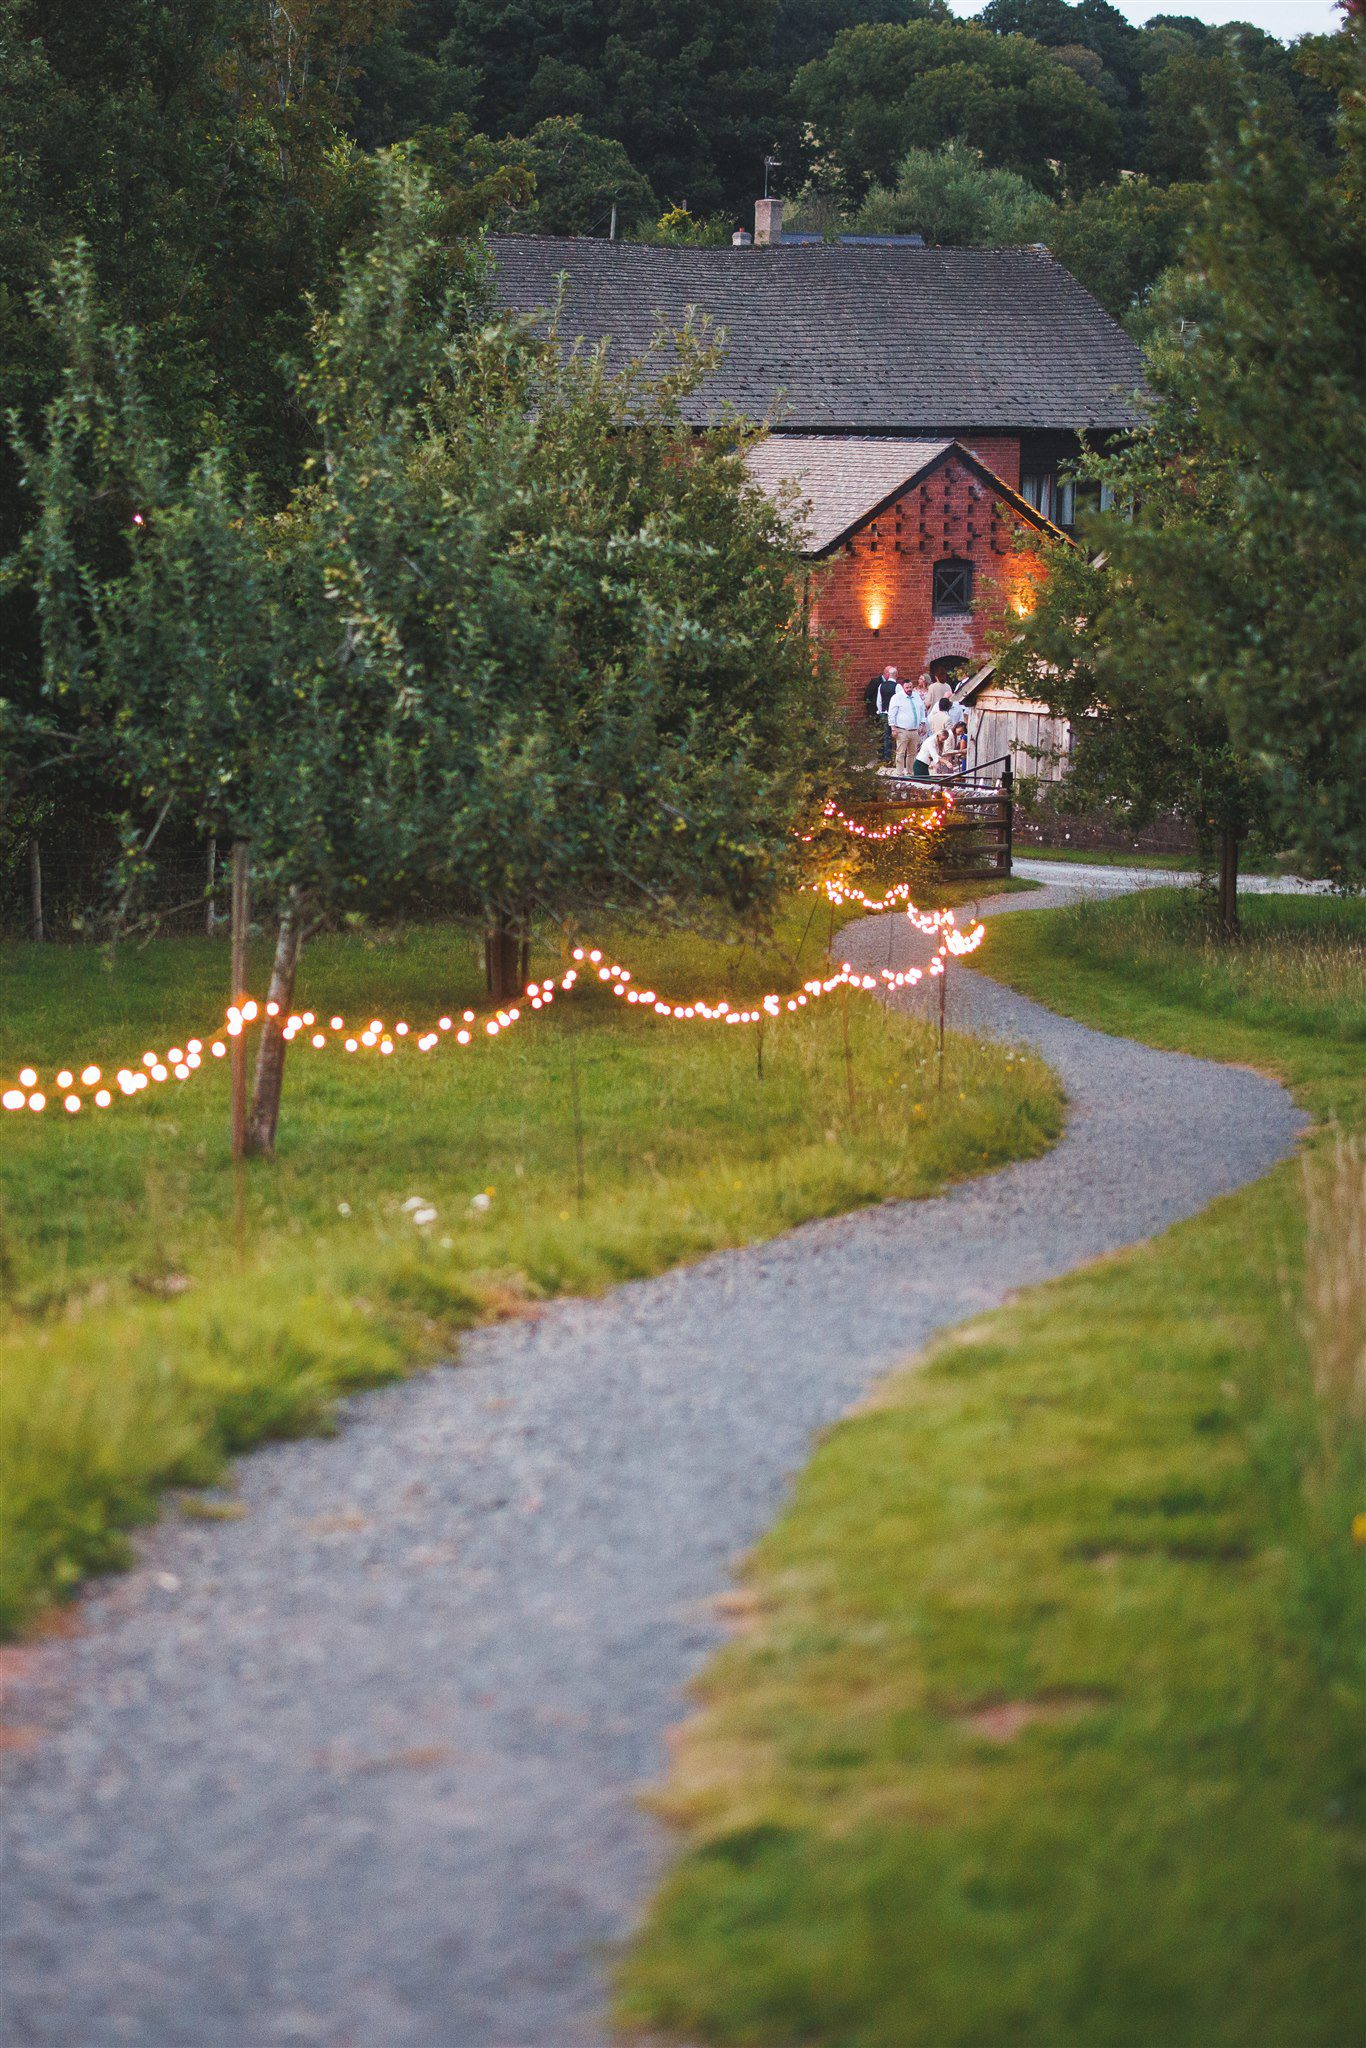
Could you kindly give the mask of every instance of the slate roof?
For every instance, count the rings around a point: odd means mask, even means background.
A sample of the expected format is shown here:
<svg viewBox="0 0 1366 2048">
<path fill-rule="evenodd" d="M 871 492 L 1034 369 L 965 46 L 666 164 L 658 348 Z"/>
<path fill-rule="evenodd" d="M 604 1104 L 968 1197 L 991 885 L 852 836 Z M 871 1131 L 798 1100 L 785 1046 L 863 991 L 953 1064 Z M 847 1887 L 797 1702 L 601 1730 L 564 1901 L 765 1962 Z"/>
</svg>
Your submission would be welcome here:
<svg viewBox="0 0 1366 2048">
<path fill-rule="evenodd" d="M 1065 269 L 1041 248 L 941 249 L 894 246 L 793 246 L 680 250 L 584 238 L 492 236 L 495 300 L 506 310 L 541 316 L 555 303 L 559 273 L 567 275 L 560 330 L 567 339 L 610 340 L 613 359 L 641 354 L 660 325 L 676 329 L 691 308 L 726 330 L 725 360 L 688 406 L 688 417 L 702 426 L 727 405 L 752 418 L 773 416 L 778 431 L 926 436 L 989 430 L 1102 430 L 1134 424 L 1132 394 L 1141 382 L 1141 356 L 1132 341 Z"/>
<path fill-rule="evenodd" d="M 801 552 L 809 558 L 827 553 L 951 451 L 1033 527 L 1059 541 L 1067 537 L 969 449 L 952 439 L 927 440 L 860 436 L 804 436 L 772 433 L 745 449 L 744 460 L 752 480 L 776 499 L 792 486 L 806 509 L 796 508 L 803 537 Z"/>
<path fill-rule="evenodd" d="M 948 440 L 917 440 L 852 437 L 814 437 L 780 434 L 768 436 L 746 449 L 744 459 L 752 480 L 775 498 L 785 486 L 794 486 L 808 507 L 800 519 L 806 555 L 818 555 L 830 549 L 954 444 Z"/>
</svg>

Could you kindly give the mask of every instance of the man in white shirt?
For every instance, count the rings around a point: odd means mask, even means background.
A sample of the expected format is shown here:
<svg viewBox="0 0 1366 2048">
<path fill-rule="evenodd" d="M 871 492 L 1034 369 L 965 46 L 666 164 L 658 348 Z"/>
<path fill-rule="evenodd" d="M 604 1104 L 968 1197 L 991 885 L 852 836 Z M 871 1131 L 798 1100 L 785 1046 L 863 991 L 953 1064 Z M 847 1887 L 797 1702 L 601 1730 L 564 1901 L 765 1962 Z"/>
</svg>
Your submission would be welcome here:
<svg viewBox="0 0 1366 2048">
<path fill-rule="evenodd" d="M 909 690 L 899 681 L 888 708 L 889 722 L 895 744 L 894 773 L 901 776 L 909 775 L 911 760 L 923 730 L 925 714 L 922 701 L 916 691 Z"/>
</svg>

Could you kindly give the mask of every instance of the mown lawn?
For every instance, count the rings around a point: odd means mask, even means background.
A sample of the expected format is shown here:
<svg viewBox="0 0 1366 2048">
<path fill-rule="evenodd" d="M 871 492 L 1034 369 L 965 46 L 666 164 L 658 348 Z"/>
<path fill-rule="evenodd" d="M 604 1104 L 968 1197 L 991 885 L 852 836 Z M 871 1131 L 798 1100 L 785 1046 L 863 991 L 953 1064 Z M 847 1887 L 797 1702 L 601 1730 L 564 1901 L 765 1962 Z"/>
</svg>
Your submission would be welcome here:
<svg viewBox="0 0 1366 2048">
<path fill-rule="evenodd" d="M 588 1291 L 864 1202 L 918 1193 L 1050 1143 L 1059 1126 L 1058 1089 L 1042 1067 L 955 1039 L 948 1060 L 966 1106 L 950 1126 L 926 1114 L 932 1035 L 865 998 L 834 999 L 764 1028 L 761 1072 L 754 1029 L 659 1021 L 594 992 L 568 998 L 502 1037 L 422 1056 L 407 1043 L 390 1058 L 291 1048 L 277 1160 L 235 1173 L 227 1156 L 227 1062 L 97 1112 L 0 1115 L 0 1630 L 14 1630 L 44 1600 L 126 1555 L 126 1530 L 153 1512 L 159 1489 L 211 1480 L 226 1457 L 263 1437 L 321 1426 L 335 1394 L 441 1355 L 458 1327 L 563 1291 Z M 191 939 L 122 950 L 111 964 L 94 948 L 13 946 L 0 951 L 0 1080 L 31 1063 L 49 1090 L 58 1067 L 136 1065 L 143 1050 L 210 1035 L 224 999 L 226 947 Z M 469 941 L 444 929 L 321 939 L 303 956 L 298 1007 L 428 1026 L 444 1011 L 488 1010 Z M 807 897 L 791 906 L 768 944 L 729 944 L 682 935 L 610 934 L 624 962 L 666 994 L 747 996 L 792 989 L 822 970 L 831 919 Z M 561 968 L 558 948 L 532 959 L 539 976 Z M 420 1225 L 404 1205 L 417 1198 L 436 1215 Z"/>
<path fill-rule="evenodd" d="M 1247 940 L 1232 951 L 1207 942 L 1192 899 L 1167 893 L 1003 920 L 992 929 L 989 971 L 1087 1022 L 1282 1074 L 1320 1121 L 1306 1155 L 1146 1246 L 1051 1285 L 947 1339 L 822 1442 L 784 1517 L 747 1565 L 753 1621 L 708 1670 L 658 1804 L 685 1831 L 682 1851 L 619 1978 L 620 2018 L 668 2038 L 760 2048 L 1348 2048 L 1366 2033 L 1361 1956 L 1366 1668 L 1366 1551 L 1353 1543 L 1353 1513 L 1366 1506 L 1361 1369 L 1366 905 L 1264 899 L 1247 905 Z"/>
</svg>

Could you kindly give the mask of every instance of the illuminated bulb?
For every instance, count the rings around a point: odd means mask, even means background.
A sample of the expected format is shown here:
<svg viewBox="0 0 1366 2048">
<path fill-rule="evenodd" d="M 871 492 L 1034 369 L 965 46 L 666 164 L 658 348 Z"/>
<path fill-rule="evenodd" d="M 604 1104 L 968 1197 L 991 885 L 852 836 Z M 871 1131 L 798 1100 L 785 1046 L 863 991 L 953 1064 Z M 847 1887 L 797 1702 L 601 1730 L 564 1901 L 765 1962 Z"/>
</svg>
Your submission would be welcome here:
<svg viewBox="0 0 1366 2048">
<path fill-rule="evenodd" d="M 0 1106 L 9 1111 L 19 1110 L 24 1106 L 25 1098 L 22 1090 L 18 1088 L 6 1089 L 0 1097 Z"/>
<path fill-rule="evenodd" d="M 390 1056 L 394 1050 L 393 1041 L 387 1038 L 381 1042 L 380 1050 L 382 1056 Z"/>
<path fill-rule="evenodd" d="M 470 1030 L 462 1028 L 456 1033 L 457 1042 L 463 1045 L 470 1043 L 471 1037 Z"/>
<path fill-rule="evenodd" d="M 63 1106 L 66 1111 L 73 1114 L 79 1111 L 82 1105 L 80 1097 L 74 1093 L 66 1094 Z"/>
<path fill-rule="evenodd" d="M 577 961 L 582 961 L 585 957 L 584 948 L 578 947 L 573 950 L 572 957 Z"/>
<path fill-rule="evenodd" d="M 467 1010 L 463 1012 L 463 1021 L 468 1024 L 475 1022 L 475 1012 L 472 1010 Z"/>
<path fill-rule="evenodd" d="M 253 999 L 243 1005 L 241 1009 L 241 1017 L 246 1022 L 254 1021 L 259 1013 L 259 1006 Z"/>
<path fill-rule="evenodd" d="M 500 1027 L 496 1020 L 490 1020 L 485 1024 L 486 1032 L 491 1036 L 496 1036 Z"/>
<path fill-rule="evenodd" d="M 408 1023 L 401 1021 L 397 1023 L 395 1028 L 397 1035 L 404 1036 L 408 1034 L 409 1030 Z"/>
<path fill-rule="evenodd" d="M 81 1077 L 83 1084 L 91 1087 L 101 1080 L 101 1071 L 98 1066 L 90 1065 L 83 1070 Z"/>
<path fill-rule="evenodd" d="M 158 1063 L 158 1057 L 155 1052 L 149 1051 L 142 1056 L 143 1065 L 148 1068 L 155 1067 Z"/>
<path fill-rule="evenodd" d="M 28 1107 L 35 1113 L 42 1111 L 46 1105 L 46 1096 L 40 1092 L 34 1092 L 28 1096 Z"/>
<path fill-rule="evenodd" d="M 60 1088 L 65 1090 L 71 1088 L 74 1078 L 73 1073 L 69 1070 L 61 1070 L 56 1077 L 56 1085 Z"/>
<path fill-rule="evenodd" d="M 202 1059 L 201 1054 L 197 1051 L 192 1051 L 188 1054 L 186 1064 L 191 1071 L 197 1071 L 202 1064 Z"/>
<path fill-rule="evenodd" d="M 184 1049 L 173 1047 L 168 1050 L 167 1059 L 168 1063 L 174 1065 L 183 1062 L 185 1056 Z"/>
<path fill-rule="evenodd" d="M 324 1033 L 316 1032 L 312 1036 L 311 1043 L 316 1048 L 322 1048 L 326 1042 Z"/>
<path fill-rule="evenodd" d="M 438 1022 L 438 1028 L 442 1031 L 449 1031 L 452 1027 L 452 1019 L 448 1016 L 442 1016 Z"/>
<path fill-rule="evenodd" d="M 384 1030 L 382 1019 L 376 1018 L 371 1021 L 368 1028 L 378 1037 Z"/>
<path fill-rule="evenodd" d="M 168 1068 L 159 1061 L 150 1069 L 152 1079 L 159 1083 L 164 1082 L 168 1077 Z"/>
<path fill-rule="evenodd" d="M 265 1010 L 267 1016 L 274 1017 L 279 1014 L 280 1006 L 276 1001 L 271 1000 L 266 1003 Z M 251 1014 L 251 1006 L 243 1014 Z"/>
<path fill-rule="evenodd" d="M 179 1080 L 183 1081 L 189 1078 L 191 1070 L 189 1066 L 186 1062 L 182 1061 L 175 1065 L 174 1070 L 175 1077 Z"/>
<path fill-rule="evenodd" d="M 377 1041 L 377 1035 L 373 1029 L 368 1029 L 361 1034 L 361 1043 L 369 1047 L 373 1047 Z"/>
<path fill-rule="evenodd" d="M 333 1031 L 341 1031 L 344 1027 L 344 1020 L 339 1016 L 334 1016 L 330 1021 L 330 1026 Z"/>
<path fill-rule="evenodd" d="M 595 965 L 601 962 L 602 956 L 600 949 L 593 949 L 588 954 L 589 961 Z M 576 957 L 582 957 L 581 955 Z"/>
<path fill-rule="evenodd" d="M 222 1041 L 214 1041 L 211 1046 L 212 1055 L 216 1058 L 220 1058 L 224 1057 L 226 1049 Z"/>
<path fill-rule="evenodd" d="M 305 1026 L 311 1028 L 316 1022 L 315 1014 L 310 1011 L 303 1013 L 302 1021 Z"/>
<path fill-rule="evenodd" d="M 197 1038 L 190 1038 L 187 1043 L 187 1049 L 189 1054 L 199 1054 L 202 1050 L 202 1041 Z"/>
<path fill-rule="evenodd" d="M 104 1108 L 110 1106 L 112 1099 L 111 1092 L 106 1088 L 101 1088 L 95 1093 L 94 1100 L 97 1107 Z"/>
<path fill-rule="evenodd" d="M 346 1052 L 351 1053 L 356 1052 L 358 1041 L 353 1037 L 347 1037 L 344 1048 Z"/>
</svg>

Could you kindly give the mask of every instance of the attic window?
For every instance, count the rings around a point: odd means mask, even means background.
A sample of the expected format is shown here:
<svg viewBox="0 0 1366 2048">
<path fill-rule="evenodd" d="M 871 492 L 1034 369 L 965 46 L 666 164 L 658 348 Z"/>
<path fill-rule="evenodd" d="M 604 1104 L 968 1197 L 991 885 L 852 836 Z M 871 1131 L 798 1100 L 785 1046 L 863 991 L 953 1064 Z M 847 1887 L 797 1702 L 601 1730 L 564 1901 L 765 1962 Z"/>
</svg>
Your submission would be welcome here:
<svg viewBox="0 0 1366 2048">
<path fill-rule="evenodd" d="M 972 599 L 972 564 L 966 561 L 956 560 L 943 560 L 934 565 L 932 605 L 935 617 L 970 612 Z"/>
</svg>

